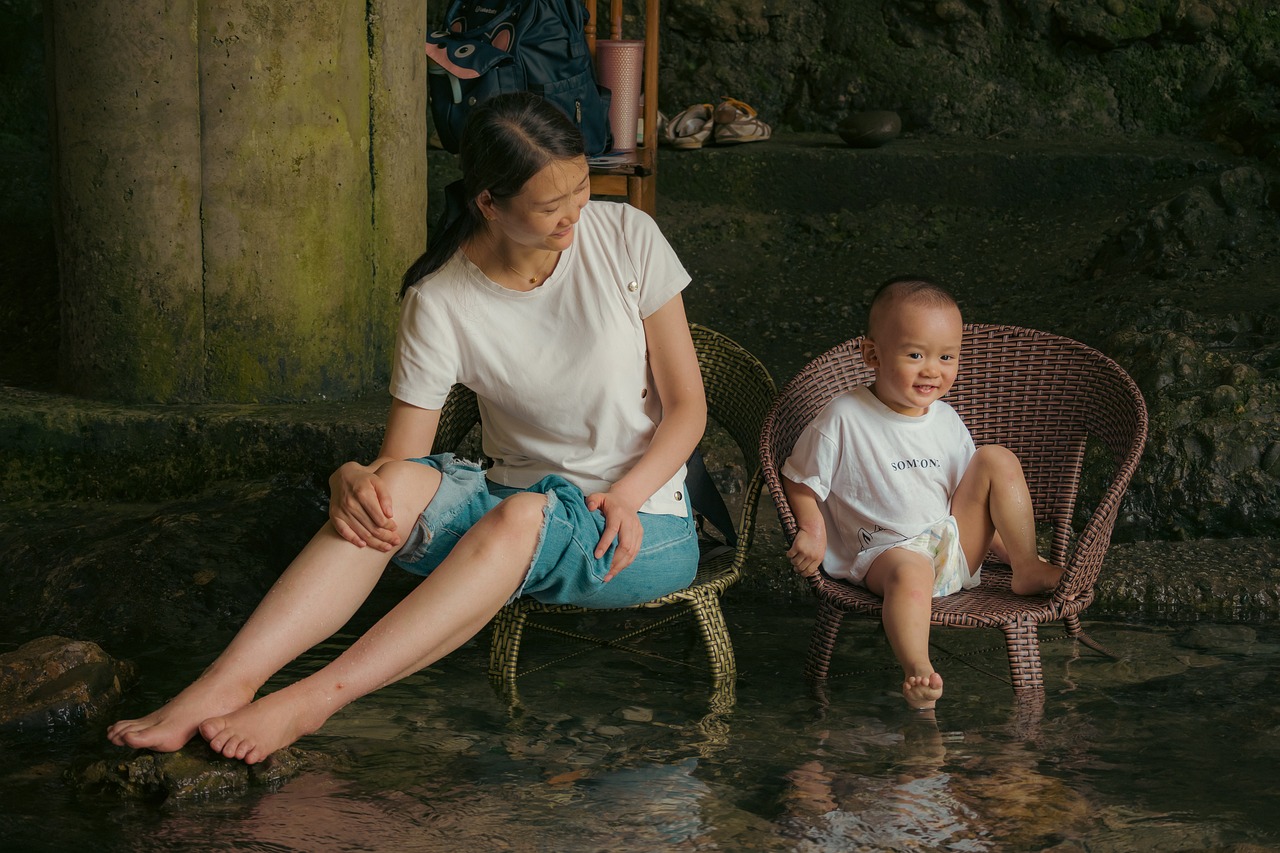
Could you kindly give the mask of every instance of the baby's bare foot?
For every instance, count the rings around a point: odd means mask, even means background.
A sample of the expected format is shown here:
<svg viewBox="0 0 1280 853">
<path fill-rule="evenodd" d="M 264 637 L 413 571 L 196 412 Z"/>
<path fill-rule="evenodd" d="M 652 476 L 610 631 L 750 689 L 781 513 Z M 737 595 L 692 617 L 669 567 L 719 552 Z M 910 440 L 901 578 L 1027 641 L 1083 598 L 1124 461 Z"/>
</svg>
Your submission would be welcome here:
<svg viewBox="0 0 1280 853">
<path fill-rule="evenodd" d="M 1011 589 L 1015 594 L 1024 595 L 1034 595 L 1052 592 L 1057 586 L 1064 572 L 1063 568 L 1055 566 L 1042 558 L 1032 566 L 1013 569 L 1011 580 Z"/>
<path fill-rule="evenodd" d="M 939 673 L 933 672 L 927 675 L 913 676 L 907 677 L 903 684 L 903 695 L 908 705 L 917 710 L 925 710 L 934 708 L 937 700 L 943 695 L 943 681 Z"/>
<path fill-rule="evenodd" d="M 224 714 L 246 706 L 252 700 L 252 692 L 239 689 L 232 689 L 202 678 L 196 681 L 159 709 L 142 718 L 118 721 L 108 728 L 107 737 L 115 745 L 166 752 L 180 750 L 195 734 L 199 723 L 211 715 Z"/>
<path fill-rule="evenodd" d="M 227 715 L 209 718 L 199 723 L 199 733 L 208 741 L 211 748 L 226 757 L 241 760 L 248 764 L 260 762 L 276 751 L 292 744 L 303 736 L 317 731 L 329 715 L 315 713 L 303 690 L 295 684 L 261 698 Z"/>
</svg>

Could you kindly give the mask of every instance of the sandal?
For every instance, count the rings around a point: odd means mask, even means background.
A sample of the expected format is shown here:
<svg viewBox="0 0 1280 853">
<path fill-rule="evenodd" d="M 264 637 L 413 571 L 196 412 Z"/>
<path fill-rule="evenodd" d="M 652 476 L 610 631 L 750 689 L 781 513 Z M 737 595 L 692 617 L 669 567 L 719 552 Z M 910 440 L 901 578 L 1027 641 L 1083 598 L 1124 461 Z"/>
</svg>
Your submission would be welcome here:
<svg viewBox="0 0 1280 853">
<path fill-rule="evenodd" d="M 660 134 L 660 138 L 663 143 L 677 149 L 689 150 L 701 148 L 712 135 L 713 111 L 709 103 L 691 105 L 666 122 Z"/>
<path fill-rule="evenodd" d="M 771 135 L 771 127 L 757 116 L 756 110 L 744 102 L 726 96 L 713 112 L 714 128 L 714 141 L 718 144 L 734 144 L 767 140 Z"/>
</svg>

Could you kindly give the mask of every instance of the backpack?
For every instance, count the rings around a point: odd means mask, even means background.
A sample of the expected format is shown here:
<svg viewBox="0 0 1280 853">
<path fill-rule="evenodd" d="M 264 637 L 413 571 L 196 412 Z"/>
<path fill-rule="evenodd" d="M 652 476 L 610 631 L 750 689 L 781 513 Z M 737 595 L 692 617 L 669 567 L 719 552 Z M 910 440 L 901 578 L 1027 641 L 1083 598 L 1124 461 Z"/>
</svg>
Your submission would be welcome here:
<svg viewBox="0 0 1280 853">
<path fill-rule="evenodd" d="M 446 11 L 443 27 L 427 35 L 426 52 L 430 60 L 428 81 L 433 119 L 443 147 L 456 154 L 463 127 L 471 108 L 496 94 L 524 90 L 539 94 L 559 107 L 578 126 L 583 135 L 588 157 L 605 153 L 613 147 L 608 114 L 610 91 L 598 86 L 583 28 L 589 15 L 581 0 L 453 0 Z"/>
</svg>

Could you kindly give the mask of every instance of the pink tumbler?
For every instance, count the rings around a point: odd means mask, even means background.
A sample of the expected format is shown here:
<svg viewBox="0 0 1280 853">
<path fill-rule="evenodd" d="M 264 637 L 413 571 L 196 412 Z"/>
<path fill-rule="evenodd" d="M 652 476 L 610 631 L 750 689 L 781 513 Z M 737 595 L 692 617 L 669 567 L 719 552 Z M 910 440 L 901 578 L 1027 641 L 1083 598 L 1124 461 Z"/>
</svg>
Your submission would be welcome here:
<svg viewBox="0 0 1280 853">
<path fill-rule="evenodd" d="M 611 90 L 610 123 L 613 140 L 613 149 L 617 151 L 633 151 L 636 147 L 639 104 L 643 67 L 644 40 L 607 39 L 597 41 L 596 50 L 597 70 L 600 84 Z"/>
</svg>

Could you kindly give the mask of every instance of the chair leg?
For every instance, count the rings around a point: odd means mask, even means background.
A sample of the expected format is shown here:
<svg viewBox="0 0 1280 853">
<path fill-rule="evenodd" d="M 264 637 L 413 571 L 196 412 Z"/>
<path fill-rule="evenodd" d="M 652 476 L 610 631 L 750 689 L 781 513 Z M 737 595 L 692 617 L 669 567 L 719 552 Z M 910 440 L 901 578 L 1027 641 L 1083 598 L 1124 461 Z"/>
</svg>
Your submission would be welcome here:
<svg viewBox="0 0 1280 853">
<path fill-rule="evenodd" d="M 1092 638 L 1084 631 L 1078 614 L 1064 617 L 1064 625 L 1067 635 L 1077 640 L 1090 649 L 1114 660 L 1119 660 L 1120 656 L 1116 654 Z"/>
<path fill-rule="evenodd" d="M 1043 691 L 1043 675 L 1038 640 L 1038 624 L 1032 617 L 1020 616 L 1014 621 L 1001 626 L 1005 636 L 1014 692 Z"/>
<path fill-rule="evenodd" d="M 708 654 L 710 668 L 714 683 L 718 685 L 727 679 L 736 677 L 736 662 L 730 638 L 718 597 L 713 594 L 699 596 L 693 606 L 702 638 Z"/>
<path fill-rule="evenodd" d="M 838 632 L 844 616 L 844 611 L 825 600 L 819 602 L 818 612 L 806 662 L 805 674 L 810 680 L 827 679 Z"/>
<path fill-rule="evenodd" d="M 500 679 L 504 687 L 514 695 L 520 645 L 528 614 L 517 602 L 503 607 L 492 621 L 492 634 L 489 663 L 489 675 L 496 680 Z"/>
<path fill-rule="evenodd" d="M 1015 692 L 1015 706 L 1011 722 L 1013 731 L 1020 739 L 1029 740 L 1040 736 L 1041 731 L 1040 725 L 1043 717 L 1045 701 L 1045 692 L 1042 688 Z"/>
</svg>

